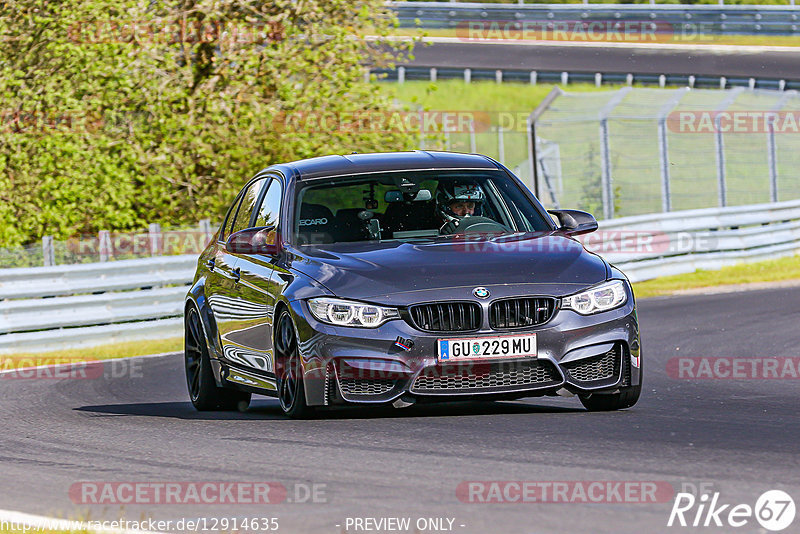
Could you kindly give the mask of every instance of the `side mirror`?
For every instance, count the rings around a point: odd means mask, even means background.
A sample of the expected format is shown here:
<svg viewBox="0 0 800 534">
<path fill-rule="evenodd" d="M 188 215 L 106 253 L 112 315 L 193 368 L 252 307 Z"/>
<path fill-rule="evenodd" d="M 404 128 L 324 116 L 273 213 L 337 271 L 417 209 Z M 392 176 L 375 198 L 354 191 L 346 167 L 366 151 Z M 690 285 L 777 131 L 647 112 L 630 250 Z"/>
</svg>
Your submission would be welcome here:
<svg viewBox="0 0 800 534">
<path fill-rule="evenodd" d="M 259 254 L 274 255 L 278 253 L 279 249 L 276 228 L 271 226 L 269 227 L 260 227 L 250 228 L 233 233 L 227 241 L 225 247 L 228 252 L 240 254 Z"/>
<path fill-rule="evenodd" d="M 558 220 L 560 225 L 559 230 L 568 235 L 579 235 L 589 233 L 598 229 L 598 224 L 595 218 L 590 214 L 586 212 L 577 210 L 548 210 L 549 213 L 555 216 Z"/>
</svg>

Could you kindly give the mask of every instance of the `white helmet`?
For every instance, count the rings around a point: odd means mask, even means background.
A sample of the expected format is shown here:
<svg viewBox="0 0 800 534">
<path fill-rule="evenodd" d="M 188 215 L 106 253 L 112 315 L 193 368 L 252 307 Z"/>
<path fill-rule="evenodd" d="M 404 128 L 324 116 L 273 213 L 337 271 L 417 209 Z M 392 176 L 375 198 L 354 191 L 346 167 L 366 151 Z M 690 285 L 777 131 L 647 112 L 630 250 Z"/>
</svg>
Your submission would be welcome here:
<svg viewBox="0 0 800 534">
<path fill-rule="evenodd" d="M 474 215 L 480 215 L 480 208 L 484 199 L 484 194 L 480 186 L 474 183 L 440 183 L 437 189 L 436 200 L 436 210 L 445 221 L 453 222 L 462 218 L 454 213 L 450 207 L 453 202 L 474 202 L 476 206 Z"/>
</svg>

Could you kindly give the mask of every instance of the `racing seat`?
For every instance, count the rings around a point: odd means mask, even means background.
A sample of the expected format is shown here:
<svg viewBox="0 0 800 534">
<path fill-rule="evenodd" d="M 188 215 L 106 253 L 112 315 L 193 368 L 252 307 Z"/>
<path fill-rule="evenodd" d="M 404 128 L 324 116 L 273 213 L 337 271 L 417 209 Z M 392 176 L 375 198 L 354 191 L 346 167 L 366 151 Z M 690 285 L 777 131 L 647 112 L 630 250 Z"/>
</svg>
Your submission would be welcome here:
<svg viewBox="0 0 800 534">
<path fill-rule="evenodd" d="M 312 204 L 302 203 L 300 209 L 298 239 L 298 244 L 319 244 L 334 243 L 336 234 L 336 222 L 331 210 L 325 206 L 318 204 Z"/>
</svg>

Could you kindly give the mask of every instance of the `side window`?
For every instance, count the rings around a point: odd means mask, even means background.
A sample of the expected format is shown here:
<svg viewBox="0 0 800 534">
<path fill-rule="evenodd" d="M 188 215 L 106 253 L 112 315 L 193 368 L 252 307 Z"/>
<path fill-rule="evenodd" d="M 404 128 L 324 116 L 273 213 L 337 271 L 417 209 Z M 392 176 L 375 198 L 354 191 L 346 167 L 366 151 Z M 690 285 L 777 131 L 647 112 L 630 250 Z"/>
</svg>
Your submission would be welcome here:
<svg viewBox="0 0 800 534">
<path fill-rule="evenodd" d="M 265 195 L 257 216 L 255 223 L 255 227 L 266 226 L 277 226 L 280 219 L 280 215 L 282 191 L 282 186 L 280 180 L 274 178 L 271 182 Z"/>
<path fill-rule="evenodd" d="M 230 230 L 225 236 L 229 236 L 234 233 L 249 227 L 249 221 L 255 205 L 260 193 L 261 189 L 265 182 L 264 177 L 254 182 L 244 191 L 234 219 L 231 225 Z"/>
<path fill-rule="evenodd" d="M 241 195 L 238 195 L 229 210 L 224 222 L 222 231 L 220 235 L 220 240 L 225 241 L 230 234 L 230 231 L 238 209 L 238 207 L 241 202 Z"/>
</svg>

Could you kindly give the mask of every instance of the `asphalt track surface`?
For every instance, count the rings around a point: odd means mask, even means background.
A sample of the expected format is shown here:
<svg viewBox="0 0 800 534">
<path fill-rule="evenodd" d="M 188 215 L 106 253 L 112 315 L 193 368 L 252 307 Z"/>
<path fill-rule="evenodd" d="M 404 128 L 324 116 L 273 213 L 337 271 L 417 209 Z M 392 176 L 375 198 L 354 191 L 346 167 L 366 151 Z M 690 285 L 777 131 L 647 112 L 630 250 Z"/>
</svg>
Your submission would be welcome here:
<svg viewBox="0 0 800 534">
<path fill-rule="evenodd" d="M 323 419 L 300 421 L 284 419 L 275 401 L 261 397 L 244 413 L 196 413 L 188 402 L 180 354 L 140 360 L 141 377 L 82 379 L 0 379 L 0 488 L 0 508 L 50 516 L 92 518 L 163 519 L 229 517 L 278 517 L 281 532 L 365 532 L 346 528 L 346 517 L 454 517 L 454 532 L 552 533 L 731 532 L 732 528 L 666 528 L 672 503 L 592 504 L 579 503 L 479 504 L 461 502 L 455 495 L 459 482 L 481 480 L 564 481 L 666 481 L 679 491 L 682 484 L 710 484 L 724 502 L 753 504 L 763 491 L 777 488 L 800 500 L 800 426 L 798 422 L 799 380 L 677 380 L 666 375 L 667 360 L 676 356 L 798 356 L 800 288 L 781 288 L 728 294 L 647 299 L 639 303 L 646 372 L 645 394 L 633 409 L 611 413 L 586 413 L 576 399 L 533 399 L 514 402 L 336 410 Z M 325 484 L 325 502 L 260 505 L 86 505 L 72 503 L 68 489 L 77 481 L 277 481 L 294 491 L 298 484 Z M 760 532 L 754 519 L 736 532 Z M 797 532 L 799 517 L 786 532 Z"/>
<path fill-rule="evenodd" d="M 414 60 L 403 64 L 420 67 L 502 69 L 582 72 L 694 75 L 778 79 L 800 79 L 800 48 L 794 51 L 760 49 L 756 47 L 730 47 L 714 46 L 705 48 L 685 46 L 588 46 L 581 44 L 506 44 L 457 42 L 417 43 L 414 48 Z"/>
</svg>

